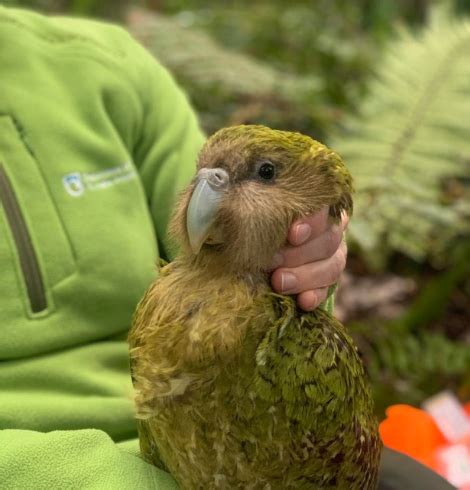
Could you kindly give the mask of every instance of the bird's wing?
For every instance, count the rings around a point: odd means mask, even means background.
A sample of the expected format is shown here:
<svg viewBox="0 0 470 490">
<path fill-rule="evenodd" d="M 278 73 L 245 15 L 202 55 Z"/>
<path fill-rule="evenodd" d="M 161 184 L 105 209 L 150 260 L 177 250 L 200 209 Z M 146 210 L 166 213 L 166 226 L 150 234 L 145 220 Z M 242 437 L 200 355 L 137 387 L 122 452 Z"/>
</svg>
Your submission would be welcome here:
<svg viewBox="0 0 470 490">
<path fill-rule="evenodd" d="M 290 298 L 273 295 L 279 317 L 270 328 L 257 350 L 255 384 L 257 394 L 266 401 L 277 402 L 282 401 L 288 416 L 300 423 L 308 430 L 315 430 L 318 423 L 334 432 L 338 430 L 338 423 L 346 421 L 352 412 L 365 413 L 372 407 L 369 393 L 364 381 L 364 370 L 356 348 L 342 325 L 329 314 L 320 308 L 309 314 L 302 313 L 296 309 L 295 302 Z M 360 403 L 370 403 L 369 407 L 361 411 Z"/>
<path fill-rule="evenodd" d="M 357 351 L 345 328 L 327 312 L 318 308 L 308 315 L 297 310 L 293 298 L 277 297 L 278 314 L 258 348 L 257 353 L 254 385 L 257 396 L 272 404 L 275 413 L 278 409 L 284 411 L 289 420 L 290 431 L 295 440 L 292 450 L 305 452 L 309 467 L 302 470 L 307 474 L 333 477 L 338 470 L 340 474 L 337 488 L 333 483 L 329 486 L 323 481 L 314 488 L 335 488 L 368 489 L 375 488 L 381 447 L 375 418 L 373 414 L 373 402 L 365 381 L 365 373 Z"/>
</svg>

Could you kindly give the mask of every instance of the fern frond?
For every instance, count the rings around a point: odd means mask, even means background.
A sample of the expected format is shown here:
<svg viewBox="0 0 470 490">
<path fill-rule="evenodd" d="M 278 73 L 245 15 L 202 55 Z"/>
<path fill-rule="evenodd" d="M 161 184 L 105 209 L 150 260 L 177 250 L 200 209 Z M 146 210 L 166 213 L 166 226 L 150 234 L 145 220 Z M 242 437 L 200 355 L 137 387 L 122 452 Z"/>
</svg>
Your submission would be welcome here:
<svg viewBox="0 0 470 490">
<path fill-rule="evenodd" d="M 220 45 L 207 34 L 199 30 L 182 26 L 174 18 L 142 10 L 134 9 L 127 22 L 130 31 L 156 58 L 170 70 L 189 95 L 206 129 L 212 131 L 228 124 L 248 122 L 262 122 L 286 129 L 294 127 L 300 130 L 322 127 L 331 124 L 335 116 L 330 108 L 319 102 L 325 89 L 323 81 L 316 75 L 301 76 L 281 71 L 248 55 L 235 52 Z M 315 111 L 305 109 L 307 100 L 318 102 Z"/>
<path fill-rule="evenodd" d="M 224 48 L 219 45 L 207 34 L 199 30 L 186 28 L 177 23 L 173 18 L 162 15 L 146 12 L 144 17 L 142 12 L 139 22 L 130 22 L 130 28 L 134 35 L 139 39 L 174 73 L 180 74 L 198 84 L 209 86 L 219 85 L 234 95 L 247 95 L 252 96 L 277 92 L 292 97 L 297 92 L 311 91 L 320 83 L 318 77 L 302 77 L 280 72 L 266 64 L 245 55 Z M 136 11 L 133 15 L 140 15 Z"/>
<path fill-rule="evenodd" d="M 417 260 L 441 255 L 454 238 L 470 232 L 470 60 L 470 21 L 449 20 L 429 27 L 417 37 L 404 30 L 390 47 L 370 87 L 370 92 L 358 116 L 350 119 L 346 126 L 348 132 L 336 136 L 331 144 L 343 156 L 356 180 L 355 217 L 350 226 L 350 236 L 364 250 L 383 262 L 392 251 L 399 251 Z"/>
</svg>

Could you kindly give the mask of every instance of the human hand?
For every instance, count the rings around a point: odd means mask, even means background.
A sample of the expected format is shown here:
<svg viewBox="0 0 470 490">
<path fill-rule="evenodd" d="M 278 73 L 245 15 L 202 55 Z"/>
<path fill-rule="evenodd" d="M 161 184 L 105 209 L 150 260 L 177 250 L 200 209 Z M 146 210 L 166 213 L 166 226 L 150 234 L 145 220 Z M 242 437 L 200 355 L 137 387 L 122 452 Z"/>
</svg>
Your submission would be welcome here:
<svg viewBox="0 0 470 490">
<path fill-rule="evenodd" d="M 288 239 L 289 245 L 285 247 L 274 257 L 272 265 L 273 271 L 271 278 L 272 287 L 276 292 L 284 294 L 297 294 L 297 303 L 300 308 L 306 311 L 311 311 L 326 299 L 329 287 L 338 281 L 340 276 L 346 265 L 347 247 L 342 235 L 347 226 L 349 218 L 344 213 L 340 224 L 330 224 L 328 218 L 328 208 L 326 207 L 317 213 L 294 223 L 289 230 Z"/>
</svg>

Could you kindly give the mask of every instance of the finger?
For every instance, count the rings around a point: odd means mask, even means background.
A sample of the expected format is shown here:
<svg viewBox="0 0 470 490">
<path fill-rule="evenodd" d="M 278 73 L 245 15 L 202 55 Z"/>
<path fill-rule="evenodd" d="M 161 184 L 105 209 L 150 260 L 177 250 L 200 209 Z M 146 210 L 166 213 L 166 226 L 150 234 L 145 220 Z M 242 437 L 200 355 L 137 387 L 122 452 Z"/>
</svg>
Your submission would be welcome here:
<svg viewBox="0 0 470 490">
<path fill-rule="evenodd" d="M 306 291 L 301 293 L 297 296 L 297 303 L 300 308 L 305 311 L 311 311 L 318 307 L 322 302 L 326 300 L 328 293 L 329 288 L 325 287 L 326 288 L 320 288 L 313 290 Z"/>
<path fill-rule="evenodd" d="M 346 264 L 347 247 L 345 242 L 341 242 L 341 244 L 337 251 L 333 256 L 326 259 L 308 263 L 295 268 L 279 268 L 274 271 L 271 277 L 271 282 L 273 289 L 277 292 L 284 294 L 295 294 L 310 290 L 327 287 L 337 282 Z"/>
<path fill-rule="evenodd" d="M 326 206 L 318 212 L 314 214 L 296 221 L 290 228 L 287 239 L 290 244 L 294 246 L 300 245 L 309 239 L 318 236 L 326 230 L 328 226 L 328 206 Z"/>
<path fill-rule="evenodd" d="M 330 257 L 334 255 L 338 249 L 342 241 L 343 235 L 343 229 L 341 224 L 333 224 L 319 236 L 297 247 L 287 247 L 283 249 L 276 255 L 275 264 L 277 267 L 281 266 L 291 268 Z"/>
</svg>

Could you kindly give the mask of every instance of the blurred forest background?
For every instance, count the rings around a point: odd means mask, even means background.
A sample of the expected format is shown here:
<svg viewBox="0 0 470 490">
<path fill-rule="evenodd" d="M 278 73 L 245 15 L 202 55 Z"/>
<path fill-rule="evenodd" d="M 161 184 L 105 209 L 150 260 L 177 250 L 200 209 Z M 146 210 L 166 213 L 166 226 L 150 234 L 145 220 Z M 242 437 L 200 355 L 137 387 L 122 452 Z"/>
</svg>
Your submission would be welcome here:
<svg viewBox="0 0 470 490">
<path fill-rule="evenodd" d="M 223 1 L 181 0 L 36 0 L 2 0 L 3 5 L 33 8 L 45 12 L 101 18 L 124 24 L 173 74 L 189 95 L 207 133 L 233 123 L 261 123 L 282 129 L 301 131 L 327 143 L 343 155 L 356 180 L 355 214 L 348 235 L 350 250 L 348 266 L 338 294 L 337 313 L 354 333 L 373 382 L 378 411 L 393 403 L 419 404 L 427 397 L 448 387 L 463 400 L 470 399 L 470 19 L 470 0 L 251 0 Z"/>
</svg>

